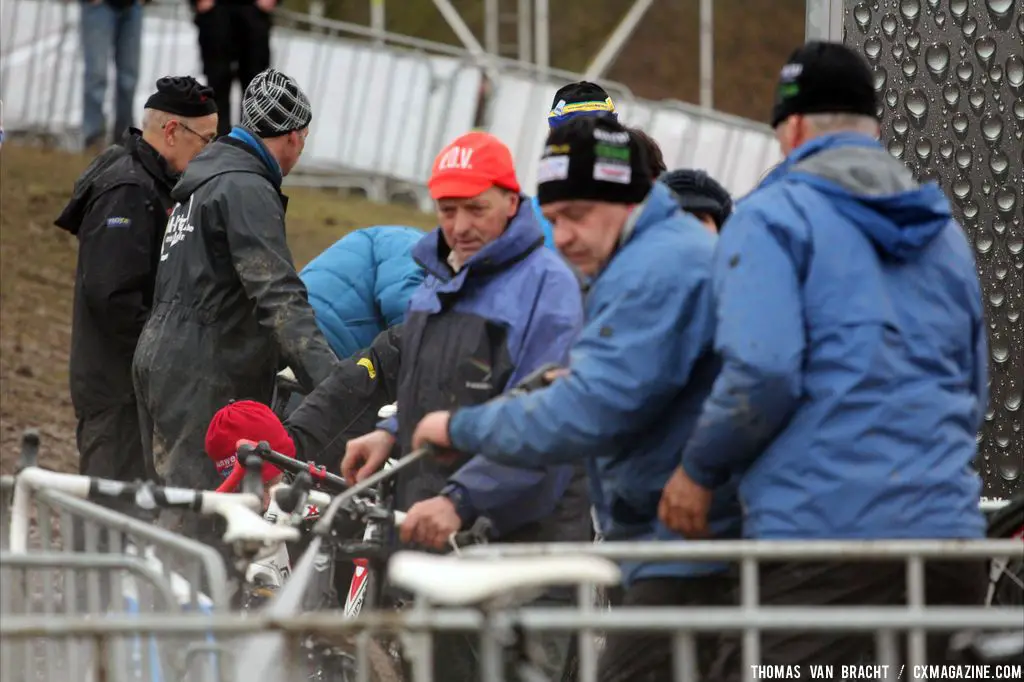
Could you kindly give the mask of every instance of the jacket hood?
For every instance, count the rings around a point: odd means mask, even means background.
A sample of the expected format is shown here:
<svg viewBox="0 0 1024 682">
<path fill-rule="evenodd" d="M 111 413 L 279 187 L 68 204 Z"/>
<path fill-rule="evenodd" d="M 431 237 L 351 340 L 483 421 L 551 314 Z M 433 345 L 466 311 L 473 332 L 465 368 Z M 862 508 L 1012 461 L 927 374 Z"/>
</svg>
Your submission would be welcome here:
<svg viewBox="0 0 1024 682">
<path fill-rule="evenodd" d="M 279 166 L 259 139 L 244 129 L 236 128 L 228 135 L 220 138 L 209 145 L 191 161 L 172 192 L 172 198 L 179 202 L 185 201 L 201 186 L 210 180 L 225 173 L 242 172 L 257 174 L 267 179 L 280 194 L 281 176 Z"/>
<path fill-rule="evenodd" d="M 125 183 L 125 175 L 118 173 L 109 174 L 105 173 L 114 163 L 128 155 L 135 157 L 157 185 L 163 186 L 167 192 L 173 187 L 179 177 L 153 147 L 143 140 L 141 130 L 131 128 L 125 132 L 120 142 L 111 146 L 98 155 L 75 182 L 72 195 L 68 203 L 55 221 L 55 225 L 76 236 L 83 220 L 90 206 L 96 198 L 112 188 Z"/>
<path fill-rule="evenodd" d="M 904 165 L 885 151 L 876 140 L 859 134 L 839 133 L 814 139 L 794 151 L 787 160 L 766 179 L 762 186 L 782 180 L 809 185 L 829 196 L 835 209 L 854 224 L 875 246 L 880 253 L 896 261 L 907 261 L 924 249 L 942 231 L 953 217 L 948 199 L 935 183 L 919 184 Z"/>
<path fill-rule="evenodd" d="M 493 241 L 487 244 L 467 260 L 463 270 L 479 274 L 500 270 L 523 258 L 544 242 L 544 235 L 537 221 L 533 210 L 527 199 L 521 196 L 517 212 L 501 235 Z M 441 280 L 451 280 L 453 276 L 446 260 L 450 250 L 442 235 L 441 227 L 437 227 L 421 239 L 413 248 L 412 254 L 417 263 Z"/>
</svg>

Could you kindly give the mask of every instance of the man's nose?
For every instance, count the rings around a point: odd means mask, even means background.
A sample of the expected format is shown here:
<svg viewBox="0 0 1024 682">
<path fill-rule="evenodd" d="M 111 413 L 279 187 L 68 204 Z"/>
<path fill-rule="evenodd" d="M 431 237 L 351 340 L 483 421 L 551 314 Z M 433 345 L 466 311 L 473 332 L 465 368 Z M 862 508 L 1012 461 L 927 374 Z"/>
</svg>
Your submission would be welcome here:
<svg viewBox="0 0 1024 682">
<path fill-rule="evenodd" d="M 455 218 L 453 222 L 453 231 L 454 235 L 459 236 L 465 235 L 473 229 L 473 216 L 467 211 L 460 209 L 456 211 Z"/>
</svg>

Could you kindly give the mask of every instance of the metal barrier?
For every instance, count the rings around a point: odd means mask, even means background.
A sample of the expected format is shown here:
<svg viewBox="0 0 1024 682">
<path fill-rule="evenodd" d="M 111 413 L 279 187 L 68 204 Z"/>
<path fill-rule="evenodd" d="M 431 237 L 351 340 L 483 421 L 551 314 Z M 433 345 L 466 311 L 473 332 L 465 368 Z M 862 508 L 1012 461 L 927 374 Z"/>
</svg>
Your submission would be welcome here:
<svg viewBox="0 0 1024 682">
<path fill-rule="evenodd" d="M 541 71 L 513 60 L 478 56 L 452 46 L 374 31 L 342 22 L 279 10 L 271 41 L 274 66 L 294 76 L 308 92 L 315 112 L 305 153 L 290 183 L 358 187 L 377 200 L 388 200 L 394 193 L 413 191 L 428 206 L 424 188 L 435 155 L 445 142 L 480 123 L 512 148 L 524 191 L 534 191 L 537 165 L 547 130 L 546 111 L 557 86 L 582 77 L 578 74 L 551 69 Z M 54 0 L 9 0 L 0 7 L 2 57 L 0 79 L 6 127 L 12 134 L 31 133 L 71 148 L 79 148 L 83 68 L 79 53 L 79 3 Z M 706 169 L 736 195 L 745 194 L 779 157 L 774 137 L 766 126 L 678 102 L 653 102 L 635 98 L 625 85 L 601 81 L 615 100 L 624 122 L 646 128 L 663 146 L 669 167 L 695 166 Z M 155 79 L 171 73 L 201 75 L 197 33 L 187 4 L 156 2 L 145 7 L 143 49 L 134 109 L 140 113 Z M 108 107 L 113 97 L 113 87 L 108 88 Z M 235 85 L 235 111 L 240 94 Z"/>
<path fill-rule="evenodd" d="M 402 613 L 374 612 L 349 621 L 342 613 L 298 613 L 304 574 L 313 570 L 312 553 L 303 557 L 289 584 L 266 611 L 243 618 L 224 614 L 202 619 L 174 617 L 128 619 L 114 616 L 98 622 L 80 618 L 45 619 L 14 615 L 0 620 L 0 640 L 6 643 L 33 637 L 67 640 L 86 638 L 102 641 L 132 633 L 169 637 L 213 631 L 219 638 L 242 637 L 234 673 L 226 681 L 297 679 L 289 666 L 301 637 L 314 633 L 329 635 L 380 632 L 426 634 L 449 630 L 504 629 L 516 624 L 529 632 L 657 632 L 672 636 L 676 659 L 676 680 L 695 679 L 694 636 L 699 633 L 731 633 L 740 636 L 743 648 L 742 674 L 745 679 L 758 676 L 760 632 L 795 631 L 874 633 L 880 665 L 901 666 L 899 636 L 908 632 L 909 647 L 905 663 L 917 679 L 936 676 L 919 667 L 936 663 L 925 659 L 925 636 L 969 629 L 1020 631 L 1024 622 L 1024 607 L 985 608 L 929 606 L 924 603 L 924 561 L 929 560 L 965 560 L 1019 556 L 1023 549 L 1018 541 L 978 541 L 752 542 L 736 541 L 515 546 L 474 548 L 465 555 L 481 557 L 592 554 L 618 559 L 661 561 L 739 561 L 741 602 L 738 607 L 648 608 L 618 608 L 609 613 L 585 609 L 526 607 L 485 616 L 479 610 L 421 608 Z M 907 560 L 908 605 L 900 607 L 766 607 L 758 605 L 756 573 L 760 560 L 820 560 L 847 561 L 854 558 L 859 561 Z M 584 647 L 581 681 L 593 680 L 597 664 L 592 647 Z M 419 669 L 413 679 L 418 682 L 430 679 L 429 670 Z M 246 654 L 262 649 L 267 655 L 253 658 Z M 366 635 L 356 640 L 365 644 Z"/>
<path fill-rule="evenodd" d="M 93 621 L 121 614 L 132 619 L 183 614 L 192 619 L 229 609 L 227 573 L 222 559 L 215 549 L 110 509 L 54 491 L 43 490 L 30 493 L 29 551 L 0 553 L 0 611 L 4 619 L 37 617 L 50 621 L 81 616 Z M 18 647 L 4 640 L 0 663 L 3 680 L 37 682 L 44 673 L 47 680 L 159 681 L 185 678 L 202 682 L 222 679 L 225 642 L 215 640 L 208 630 L 197 637 L 164 639 L 144 638 L 137 634 L 101 642 L 94 640 L 71 642 L 47 638 L 24 642 Z M 9 508 L 13 496 L 14 478 L 0 477 L 0 508 L 4 513 L 4 544 L 7 548 Z"/>
</svg>

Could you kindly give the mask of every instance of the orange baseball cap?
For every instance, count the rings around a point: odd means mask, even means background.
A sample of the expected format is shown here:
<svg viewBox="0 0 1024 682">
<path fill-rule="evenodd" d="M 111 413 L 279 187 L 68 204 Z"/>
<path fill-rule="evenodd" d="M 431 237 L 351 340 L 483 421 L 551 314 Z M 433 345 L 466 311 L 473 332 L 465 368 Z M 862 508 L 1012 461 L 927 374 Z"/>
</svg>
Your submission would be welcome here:
<svg viewBox="0 0 1024 682">
<path fill-rule="evenodd" d="M 491 134 L 483 132 L 470 132 L 459 137 L 444 148 L 435 160 L 428 185 L 432 199 L 451 198 L 467 198 L 476 196 L 494 186 L 519 193 L 520 186 L 516 177 L 513 157 L 507 146 Z"/>
</svg>

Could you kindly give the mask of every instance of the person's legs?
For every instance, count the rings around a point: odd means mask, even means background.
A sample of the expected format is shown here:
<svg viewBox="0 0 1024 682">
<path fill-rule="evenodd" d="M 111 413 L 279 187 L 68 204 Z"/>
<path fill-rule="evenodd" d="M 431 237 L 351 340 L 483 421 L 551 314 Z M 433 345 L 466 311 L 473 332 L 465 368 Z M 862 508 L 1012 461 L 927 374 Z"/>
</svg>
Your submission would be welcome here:
<svg viewBox="0 0 1024 682">
<path fill-rule="evenodd" d="M 84 65 L 83 100 L 83 116 L 82 131 L 86 147 L 101 141 L 106 132 L 106 123 L 104 113 L 104 103 L 107 87 L 107 77 L 115 29 L 115 10 L 102 1 L 97 2 L 81 1 L 80 34 Z"/>
<path fill-rule="evenodd" d="M 146 474 L 137 406 L 133 403 L 114 406 L 80 418 L 77 437 L 80 458 L 80 474 L 129 482 L 146 478 Z"/>
<path fill-rule="evenodd" d="M 838 563 L 782 562 L 761 565 L 759 575 L 760 605 L 767 606 L 880 606 L 905 603 L 905 568 L 902 562 L 856 562 Z M 876 656 L 873 636 L 847 633 L 821 633 L 776 631 L 761 636 L 761 665 L 831 665 L 836 669 L 843 665 L 874 664 Z M 740 680 L 741 651 L 740 642 L 734 638 L 720 639 L 718 655 L 712 670 L 712 679 Z"/>
<path fill-rule="evenodd" d="M 234 25 L 237 29 L 234 34 L 235 48 L 235 55 L 238 65 L 237 75 L 243 93 L 251 81 L 258 73 L 270 67 L 270 35 L 273 16 L 261 10 L 254 4 L 246 5 L 233 6 L 237 13 Z"/>
<path fill-rule="evenodd" d="M 670 682 L 673 678 L 673 659 L 671 638 L 664 636 L 638 634 L 614 634 L 608 636 L 600 659 L 599 670 L 599 682 Z M 735 581 L 731 574 L 691 578 L 655 578 L 639 580 L 624 590 L 621 603 L 622 608 L 641 607 L 715 606 L 728 605 L 733 598 L 732 588 Z M 709 636 L 699 636 L 697 640 L 698 668 L 703 673 L 709 667 L 715 639 Z"/>
<path fill-rule="evenodd" d="M 128 7 L 118 10 L 116 38 L 114 44 L 114 59 L 116 70 L 116 86 L 114 139 L 118 140 L 133 123 L 134 96 L 138 79 L 143 25 L 143 10 L 141 4 L 136 3 Z"/>
<path fill-rule="evenodd" d="M 213 8 L 195 16 L 200 52 L 207 83 L 214 91 L 214 97 L 219 111 L 218 134 L 223 135 L 229 133 L 232 125 L 231 104 L 231 88 L 234 76 L 231 44 L 232 40 L 232 6 L 215 4 Z"/>
</svg>

